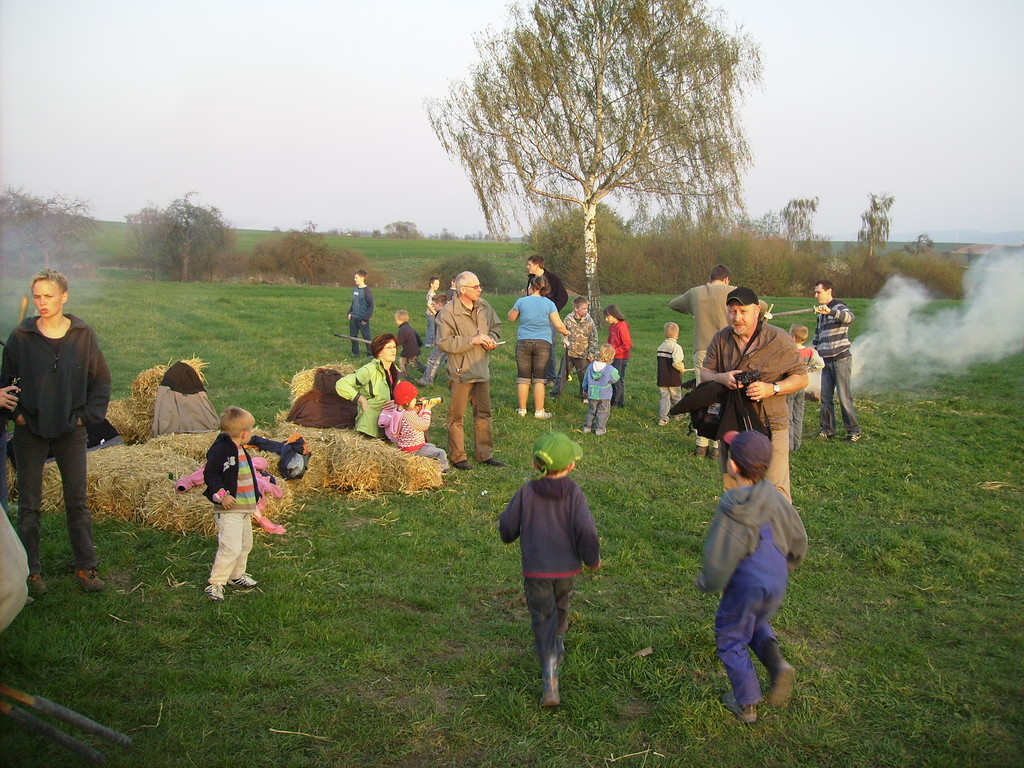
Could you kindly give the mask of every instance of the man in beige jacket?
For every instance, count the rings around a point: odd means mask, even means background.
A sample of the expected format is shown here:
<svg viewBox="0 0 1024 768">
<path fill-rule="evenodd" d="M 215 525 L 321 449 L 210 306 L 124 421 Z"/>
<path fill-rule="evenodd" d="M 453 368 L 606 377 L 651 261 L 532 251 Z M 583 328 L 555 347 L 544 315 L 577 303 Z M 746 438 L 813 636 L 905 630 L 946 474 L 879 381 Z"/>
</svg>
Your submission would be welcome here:
<svg viewBox="0 0 1024 768">
<path fill-rule="evenodd" d="M 482 287 L 476 275 L 467 271 L 459 274 L 455 279 L 455 300 L 446 305 L 437 316 L 437 346 L 448 355 L 447 367 L 451 394 L 447 419 L 449 456 L 452 466 L 462 470 L 472 469 L 466 450 L 463 419 L 467 404 L 472 404 L 474 419 L 474 457 L 478 463 L 501 467 L 506 465 L 493 458 L 492 421 L 489 385 L 489 352 L 496 348 L 500 339 L 501 322 L 491 306 L 482 297 Z"/>
</svg>

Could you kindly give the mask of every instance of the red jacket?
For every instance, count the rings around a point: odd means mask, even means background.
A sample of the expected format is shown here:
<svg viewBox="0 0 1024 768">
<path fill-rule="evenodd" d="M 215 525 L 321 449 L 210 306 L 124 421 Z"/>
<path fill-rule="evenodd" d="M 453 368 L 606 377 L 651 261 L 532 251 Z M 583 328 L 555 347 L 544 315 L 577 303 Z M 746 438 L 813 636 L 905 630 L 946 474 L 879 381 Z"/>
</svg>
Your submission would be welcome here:
<svg viewBox="0 0 1024 768">
<path fill-rule="evenodd" d="M 628 322 L 624 321 L 620 321 L 609 325 L 608 343 L 612 345 L 615 349 L 615 359 L 629 359 L 632 345 Z"/>
</svg>

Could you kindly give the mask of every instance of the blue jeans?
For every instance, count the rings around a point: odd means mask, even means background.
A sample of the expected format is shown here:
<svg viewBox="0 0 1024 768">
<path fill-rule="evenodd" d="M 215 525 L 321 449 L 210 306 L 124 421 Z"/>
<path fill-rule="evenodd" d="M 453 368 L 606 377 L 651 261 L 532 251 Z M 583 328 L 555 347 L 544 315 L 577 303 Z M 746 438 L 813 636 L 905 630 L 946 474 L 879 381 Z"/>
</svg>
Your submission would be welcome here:
<svg viewBox="0 0 1024 768">
<path fill-rule="evenodd" d="M 424 346 L 431 347 L 435 343 L 436 337 L 436 316 L 430 312 L 426 312 L 426 333 L 424 342 Z"/>
<path fill-rule="evenodd" d="M 615 358 L 612 362 L 613 367 L 619 372 L 619 381 L 613 384 L 613 391 L 611 403 L 612 407 L 624 407 L 624 383 L 626 374 L 626 370 L 629 358 L 621 359 Z"/>
<path fill-rule="evenodd" d="M 861 430 L 855 414 L 851 388 L 851 376 L 852 358 L 848 356 L 840 359 L 826 360 L 821 376 L 821 392 L 820 425 L 822 432 L 830 436 L 835 435 L 835 420 L 834 395 L 838 393 L 843 423 L 848 435 L 859 434 Z"/>
<path fill-rule="evenodd" d="M 435 344 L 428 358 L 425 371 L 421 380 L 427 384 L 432 384 L 441 366 L 446 364 L 447 359 L 447 355 Z"/>
<path fill-rule="evenodd" d="M 17 425 L 14 432 L 13 441 L 17 466 L 18 494 L 18 533 L 26 550 L 31 574 L 41 574 L 40 549 L 40 514 L 42 502 L 42 480 L 44 464 L 51 448 L 61 477 L 68 531 L 76 569 L 91 569 L 97 566 L 92 534 L 92 518 L 87 506 L 86 481 L 87 432 L 85 426 L 78 426 L 70 432 L 51 440 L 38 437 L 25 426 Z"/>
<path fill-rule="evenodd" d="M 551 351 L 550 356 L 545 373 L 545 379 L 550 382 L 555 382 L 557 378 L 556 366 L 557 360 L 557 350 L 563 346 L 561 334 L 552 326 L 551 341 Z"/>
<path fill-rule="evenodd" d="M 369 323 L 369 320 L 361 320 L 354 317 L 349 320 L 349 335 L 353 337 L 362 337 L 368 341 L 372 340 Z M 371 358 L 370 347 L 368 343 L 364 345 L 358 341 L 352 341 L 352 357 L 357 358 L 364 355 Z"/>
</svg>

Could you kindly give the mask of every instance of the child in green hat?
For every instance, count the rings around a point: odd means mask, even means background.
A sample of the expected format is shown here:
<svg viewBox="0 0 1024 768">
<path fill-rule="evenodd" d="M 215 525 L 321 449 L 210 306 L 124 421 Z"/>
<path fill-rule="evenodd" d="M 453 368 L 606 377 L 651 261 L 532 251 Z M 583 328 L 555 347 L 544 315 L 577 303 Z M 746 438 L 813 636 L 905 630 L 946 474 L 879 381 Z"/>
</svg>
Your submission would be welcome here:
<svg viewBox="0 0 1024 768">
<path fill-rule="evenodd" d="M 585 495 L 569 474 L 582 454 L 582 448 L 561 432 L 551 431 L 541 436 L 533 446 L 533 465 L 541 472 L 537 478 L 526 483 L 514 496 L 499 519 L 499 532 L 505 544 L 520 539 L 524 589 L 534 635 L 536 651 L 541 664 L 544 690 L 540 705 L 551 707 L 560 705 L 558 667 L 564 654 L 563 636 L 567 628 L 569 601 L 576 575 L 582 571 L 582 563 L 595 570 L 601 565 L 597 531 Z"/>
</svg>

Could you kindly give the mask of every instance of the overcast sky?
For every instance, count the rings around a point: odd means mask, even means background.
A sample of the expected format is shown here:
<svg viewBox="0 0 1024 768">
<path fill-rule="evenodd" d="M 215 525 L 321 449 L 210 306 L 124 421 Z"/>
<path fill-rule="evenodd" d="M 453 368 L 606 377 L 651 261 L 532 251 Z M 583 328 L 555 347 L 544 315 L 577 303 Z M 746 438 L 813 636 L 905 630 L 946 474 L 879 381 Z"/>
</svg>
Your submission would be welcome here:
<svg viewBox="0 0 1024 768">
<path fill-rule="evenodd" d="M 392 0 L 380 3 L 346 0 L 174 0 L 0 0 L 0 182 L 39 195 L 58 193 L 91 199 L 97 219 L 117 221 L 150 203 L 162 206 L 192 190 L 201 204 L 218 206 L 235 227 L 287 229 L 311 220 L 321 228 L 378 229 L 395 220 L 412 220 L 427 235 L 447 228 L 461 235 L 486 228 L 463 170 L 446 156 L 427 121 L 423 100 L 446 96 L 450 81 L 464 77 L 477 57 L 472 36 L 488 27 L 503 28 L 509 3 L 504 0 Z M 764 61 L 763 86 L 749 97 L 742 111 L 755 162 L 744 183 L 748 212 L 754 217 L 782 208 L 791 197 L 820 197 L 815 229 L 838 240 L 852 237 L 871 192 L 893 194 L 892 233 L 977 229 L 993 232 L 1024 229 L 1024 173 L 1021 33 L 1024 29 L 1022 0 L 867 0 L 837 3 L 816 0 L 725 0 L 716 4 L 760 46 Z"/>
</svg>

